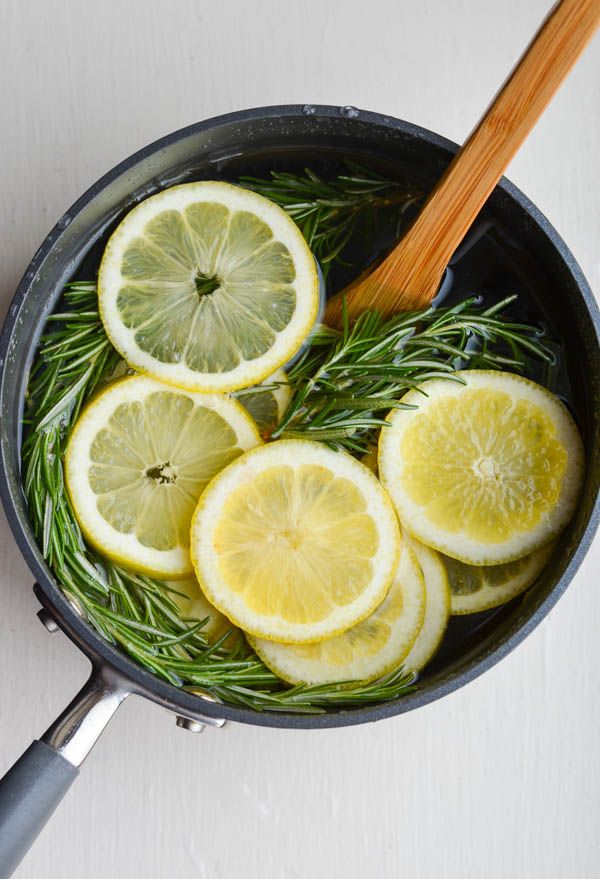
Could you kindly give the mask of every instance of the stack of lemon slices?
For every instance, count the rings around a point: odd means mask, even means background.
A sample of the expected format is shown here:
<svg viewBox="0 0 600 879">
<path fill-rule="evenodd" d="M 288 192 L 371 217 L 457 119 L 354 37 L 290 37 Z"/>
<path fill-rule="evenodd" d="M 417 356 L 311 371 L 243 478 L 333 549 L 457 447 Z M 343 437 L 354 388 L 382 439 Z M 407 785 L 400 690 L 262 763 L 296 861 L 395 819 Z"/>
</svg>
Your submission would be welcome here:
<svg viewBox="0 0 600 879">
<path fill-rule="evenodd" d="M 134 374 L 113 380 L 87 404 L 70 437 L 65 465 L 68 494 L 86 539 L 116 563 L 167 581 L 184 618 L 206 619 L 205 634 L 214 640 L 239 627 L 266 665 L 291 684 L 373 680 L 400 667 L 422 670 L 440 645 L 451 613 L 468 613 L 494 606 L 526 589 L 545 566 L 552 542 L 573 513 L 581 480 L 583 453 L 578 432 L 561 402 L 536 384 L 506 373 L 462 372 L 456 382 L 430 381 L 404 399 L 419 408 L 394 411 L 375 451 L 363 462 L 319 443 L 301 440 L 266 441 L 285 410 L 291 394 L 283 366 L 301 347 L 316 320 L 320 294 L 316 264 L 301 234 L 283 210 L 261 196 L 226 183 L 201 182 L 174 187 L 146 200 L 129 213 L 112 235 L 102 259 L 98 281 L 100 312 L 109 337 Z"/>
<path fill-rule="evenodd" d="M 395 411 L 388 417 L 388 428 L 381 431 L 378 460 L 380 479 L 389 492 L 402 522 L 411 535 L 435 551 L 446 572 L 451 592 L 451 614 L 466 614 L 491 609 L 522 593 L 537 579 L 551 556 L 555 540 L 573 515 L 581 487 L 584 459 L 581 437 L 567 409 L 556 397 L 538 384 L 511 373 L 470 370 L 455 373 L 456 383 L 432 379 L 404 396 L 403 402 L 419 408 Z"/>
</svg>

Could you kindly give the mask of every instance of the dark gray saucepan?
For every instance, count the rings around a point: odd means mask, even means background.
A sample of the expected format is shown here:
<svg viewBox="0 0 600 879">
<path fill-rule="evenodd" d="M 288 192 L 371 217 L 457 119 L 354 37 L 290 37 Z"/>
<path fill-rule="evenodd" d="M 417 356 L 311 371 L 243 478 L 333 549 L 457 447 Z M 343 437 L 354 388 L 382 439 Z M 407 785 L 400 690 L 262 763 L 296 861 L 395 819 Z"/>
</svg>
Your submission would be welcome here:
<svg viewBox="0 0 600 879">
<path fill-rule="evenodd" d="M 413 693 L 396 702 L 314 716 L 254 712 L 209 701 L 161 682 L 102 639 L 82 619 L 61 593 L 32 535 L 20 480 L 20 441 L 24 391 L 33 354 L 47 315 L 52 311 L 63 287 L 102 233 L 125 210 L 147 194 L 188 176 L 213 177 L 243 157 L 271 154 L 316 156 L 327 153 L 395 165 L 429 184 L 439 176 L 457 147 L 446 139 L 409 123 L 352 108 L 280 106 L 244 111 L 196 124 L 163 138 L 120 164 L 85 193 L 55 226 L 34 257 L 17 290 L 0 339 L 1 480 L 0 492 L 14 536 L 37 582 L 34 588 L 43 608 L 39 615 L 49 630 L 60 627 L 92 661 L 91 678 L 63 714 L 8 773 L 0 787 L 0 877 L 8 877 L 78 772 L 77 768 L 122 700 L 131 693 L 145 696 L 176 714 L 179 725 L 199 730 L 206 724 L 219 727 L 227 720 L 277 727 L 314 729 L 369 722 L 412 710 L 454 691 L 494 665 L 534 629 L 568 586 L 588 548 L 599 521 L 600 439 L 600 318 L 598 307 L 575 259 L 547 219 L 512 185 L 504 179 L 491 196 L 486 212 L 498 229 L 507 253 L 512 251 L 524 284 L 533 279 L 543 309 L 562 335 L 576 407 L 587 450 L 587 474 L 581 503 L 549 566 L 534 588 L 497 612 L 470 621 L 466 630 L 457 621 L 454 640 L 424 674 Z"/>
</svg>

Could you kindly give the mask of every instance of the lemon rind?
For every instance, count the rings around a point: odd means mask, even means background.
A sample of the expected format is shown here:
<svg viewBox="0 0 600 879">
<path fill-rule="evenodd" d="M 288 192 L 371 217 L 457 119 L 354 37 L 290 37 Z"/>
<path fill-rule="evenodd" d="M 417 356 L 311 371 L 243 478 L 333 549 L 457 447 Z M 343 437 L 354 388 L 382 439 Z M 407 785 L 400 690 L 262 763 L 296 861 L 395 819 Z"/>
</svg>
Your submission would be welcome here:
<svg viewBox="0 0 600 879">
<path fill-rule="evenodd" d="M 437 552 L 403 533 L 403 538 L 414 553 L 424 577 L 426 596 L 426 604 L 424 621 L 410 652 L 404 659 L 405 668 L 419 673 L 429 663 L 440 647 L 445 635 L 450 617 L 451 596 L 447 572 Z"/>
</svg>

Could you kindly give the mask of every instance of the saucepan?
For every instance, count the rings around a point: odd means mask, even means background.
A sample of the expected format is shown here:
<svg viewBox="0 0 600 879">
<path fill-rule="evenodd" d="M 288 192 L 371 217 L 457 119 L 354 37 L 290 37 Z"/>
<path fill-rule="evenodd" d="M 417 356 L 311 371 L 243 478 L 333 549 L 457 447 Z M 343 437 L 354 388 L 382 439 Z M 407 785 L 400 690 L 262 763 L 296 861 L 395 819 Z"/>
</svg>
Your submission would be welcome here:
<svg viewBox="0 0 600 879">
<path fill-rule="evenodd" d="M 0 874 L 8 877 L 78 773 L 79 766 L 122 701 L 132 693 L 150 699 L 174 715 L 179 726 L 194 732 L 232 722 L 311 730 L 377 721 L 419 708 L 454 691 L 492 667 L 529 634 L 551 609 L 572 579 L 592 539 L 600 517 L 600 316 L 597 304 L 574 257 L 551 224 L 515 186 L 503 179 L 490 197 L 472 247 L 485 247 L 474 262 L 483 271 L 487 261 L 501 255 L 507 294 L 526 288 L 539 302 L 551 326 L 556 326 L 587 453 L 586 477 L 579 507 L 546 569 L 532 589 L 503 607 L 468 620 L 454 619 L 442 649 L 408 695 L 388 703 L 314 715 L 258 712 L 213 701 L 164 683 L 100 637 L 61 591 L 33 536 L 21 483 L 20 452 L 25 387 L 37 341 L 66 281 L 72 278 L 108 227 L 138 200 L 172 182 L 198 177 L 235 176 L 235 167 L 272 155 L 284 167 L 288 157 L 306 157 L 306 162 L 329 156 L 398 169 L 427 189 L 439 178 L 458 147 L 437 134 L 404 121 L 349 107 L 294 105 L 252 109 L 201 122 L 164 137 L 124 161 L 94 184 L 57 223 L 33 258 L 15 294 L 0 339 L 0 491 L 10 526 L 35 580 L 34 591 L 41 604 L 39 618 L 50 632 L 60 629 L 90 658 L 91 677 L 64 712 L 15 764 L 0 785 Z"/>
</svg>

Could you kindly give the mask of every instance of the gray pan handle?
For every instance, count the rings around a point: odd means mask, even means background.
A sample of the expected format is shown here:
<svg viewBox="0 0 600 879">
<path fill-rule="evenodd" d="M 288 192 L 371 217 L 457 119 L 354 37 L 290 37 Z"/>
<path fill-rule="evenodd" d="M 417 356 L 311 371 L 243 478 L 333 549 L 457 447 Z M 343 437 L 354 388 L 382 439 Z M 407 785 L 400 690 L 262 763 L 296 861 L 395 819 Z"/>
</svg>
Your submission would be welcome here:
<svg viewBox="0 0 600 879">
<path fill-rule="evenodd" d="M 40 740 L 35 740 L 0 782 L 0 879 L 8 879 L 16 868 L 79 773 L 80 765 L 129 691 L 124 689 L 122 680 L 102 670 L 94 670 L 87 683 Z"/>
<path fill-rule="evenodd" d="M 42 741 L 35 740 L 6 774 L 0 783 L 0 878 L 6 879 L 12 874 L 79 773 L 79 769 Z"/>
</svg>

